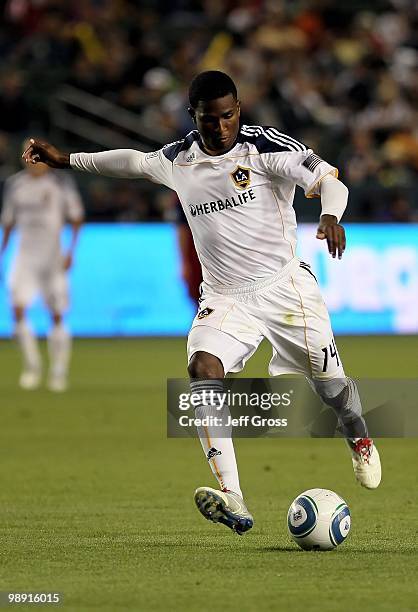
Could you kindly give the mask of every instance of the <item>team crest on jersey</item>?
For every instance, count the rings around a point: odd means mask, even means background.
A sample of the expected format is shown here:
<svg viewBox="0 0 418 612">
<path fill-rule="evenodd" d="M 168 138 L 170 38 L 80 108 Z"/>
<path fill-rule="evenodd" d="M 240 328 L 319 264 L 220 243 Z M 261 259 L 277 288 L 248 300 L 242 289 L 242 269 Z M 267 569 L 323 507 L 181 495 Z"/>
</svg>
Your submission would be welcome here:
<svg viewBox="0 0 418 612">
<path fill-rule="evenodd" d="M 199 312 L 197 315 L 198 320 L 199 319 L 202 319 L 210 315 L 210 314 L 215 310 L 208 307 Z"/>
<path fill-rule="evenodd" d="M 245 167 L 237 166 L 236 168 L 230 175 L 233 181 L 234 185 L 238 188 L 243 190 L 248 188 L 251 182 L 250 175 L 250 169 Z"/>
</svg>

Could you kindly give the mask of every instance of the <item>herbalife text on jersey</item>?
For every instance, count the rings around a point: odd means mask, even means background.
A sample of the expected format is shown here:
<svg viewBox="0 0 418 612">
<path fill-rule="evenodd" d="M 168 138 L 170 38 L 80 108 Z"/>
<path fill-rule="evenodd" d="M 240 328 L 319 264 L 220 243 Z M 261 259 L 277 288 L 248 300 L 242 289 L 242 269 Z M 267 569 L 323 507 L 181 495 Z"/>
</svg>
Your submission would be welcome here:
<svg viewBox="0 0 418 612">
<path fill-rule="evenodd" d="M 189 205 L 189 209 L 192 216 L 198 216 L 202 214 L 207 214 L 224 210 L 224 209 L 231 208 L 244 204 L 248 201 L 255 200 L 256 197 L 252 189 L 250 189 L 239 194 L 237 194 L 223 200 L 212 201 L 201 204 L 193 204 Z"/>
</svg>

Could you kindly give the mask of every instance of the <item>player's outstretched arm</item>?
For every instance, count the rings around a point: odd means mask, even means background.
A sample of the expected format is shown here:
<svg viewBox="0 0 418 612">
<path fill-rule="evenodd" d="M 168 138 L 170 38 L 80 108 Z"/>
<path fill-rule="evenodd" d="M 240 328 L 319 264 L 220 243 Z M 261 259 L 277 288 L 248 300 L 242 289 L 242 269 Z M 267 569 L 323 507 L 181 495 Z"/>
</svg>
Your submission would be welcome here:
<svg viewBox="0 0 418 612">
<path fill-rule="evenodd" d="M 30 144 L 23 154 L 24 160 L 28 163 L 34 163 L 43 162 L 54 168 L 70 168 L 81 171 L 110 177 L 123 178 L 145 178 L 173 189 L 176 189 L 172 179 L 173 167 L 172 162 L 163 154 L 162 150 L 146 153 L 131 149 L 118 149 L 93 153 L 86 153 L 82 152 L 68 154 L 60 151 L 52 145 L 43 141 L 31 139 Z"/>
<path fill-rule="evenodd" d="M 128 149 L 118 149 L 93 153 L 73 153 L 69 154 L 61 152 L 55 147 L 47 142 L 31 139 L 30 144 L 23 154 L 23 159 L 28 163 L 44 162 L 53 168 L 71 168 L 77 170 L 105 176 L 121 178 L 146 178 L 169 187 L 173 188 L 171 177 L 172 173 L 172 163 L 157 151 L 146 154 L 138 150 Z"/>
<path fill-rule="evenodd" d="M 28 148 L 23 152 L 22 157 L 26 163 L 30 163 L 35 164 L 39 162 L 44 163 L 53 168 L 70 168 L 70 155 L 62 152 L 49 143 L 40 140 L 30 139 Z"/>
</svg>

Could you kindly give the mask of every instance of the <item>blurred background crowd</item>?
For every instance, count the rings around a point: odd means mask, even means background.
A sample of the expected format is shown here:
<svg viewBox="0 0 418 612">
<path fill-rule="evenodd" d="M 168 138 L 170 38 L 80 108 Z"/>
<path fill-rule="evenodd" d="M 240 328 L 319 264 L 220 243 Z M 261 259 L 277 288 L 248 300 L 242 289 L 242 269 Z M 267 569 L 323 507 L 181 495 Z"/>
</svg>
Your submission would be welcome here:
<svg viewBox="0 0 418 612">
<path fill-rule="evenodd" d="M 340 169 L 340 176 L 351 190 L 351 203 L 346 220 L 406 222 L 418 220 L 418 3 L 413 0 L 243 0 L 95 0 L 9 0 L 3 4 L 0 31 L 0 181 L 18 169 L 21 142 L 28 134 L 44 137 L 69 150 L 97 150 L 127 146 L 147 151 L 178 139 L 193 127 L 187 112 L 187 88 L 194 75 L 203 69 L 221 69 L 231 74 L 238 86 L 245 124 L 271 124 L 302 141 Z M 111 181 L 79 175 L 79 181 L 84 194 L 88 221 L 174 220 L 176 199 L 170 192 L 143 181 Z M 299 194 L 296 204 L 299 220 L 317 220 L 318 208 Z"/>
</svg>

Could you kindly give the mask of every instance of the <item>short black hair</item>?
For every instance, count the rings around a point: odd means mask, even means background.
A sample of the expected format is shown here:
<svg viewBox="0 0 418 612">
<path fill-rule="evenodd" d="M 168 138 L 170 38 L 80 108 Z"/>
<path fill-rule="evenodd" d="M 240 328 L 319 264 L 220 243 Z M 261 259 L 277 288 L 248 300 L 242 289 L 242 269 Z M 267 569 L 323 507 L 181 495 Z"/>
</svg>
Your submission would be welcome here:
<svg viewBox="0 0 418 612">
<path fill-rule="evenodd" d="M 227 96 L 228 94 L 232 94 L 235 99 L 237 99 L 237 89 L 232 79 L 224 72 L 213 70 L 205 71 L 197 75 L 191 82 L 189 90 L 189 96 L 190 106 L 195 109 L 200 101 L 208 101 Z"/>
</svg>

